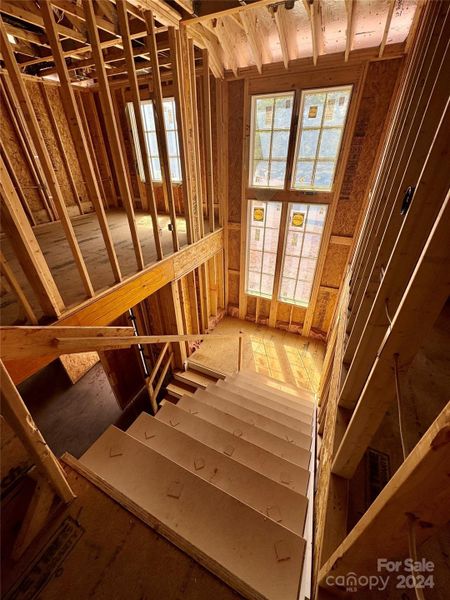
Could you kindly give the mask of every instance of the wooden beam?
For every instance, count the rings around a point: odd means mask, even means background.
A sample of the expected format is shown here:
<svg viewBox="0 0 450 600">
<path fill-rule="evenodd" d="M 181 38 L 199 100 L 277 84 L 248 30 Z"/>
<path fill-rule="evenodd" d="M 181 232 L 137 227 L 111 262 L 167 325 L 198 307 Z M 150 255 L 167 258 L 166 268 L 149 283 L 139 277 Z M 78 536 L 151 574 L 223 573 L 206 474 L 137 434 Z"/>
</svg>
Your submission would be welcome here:
<svg viewBox="0 0 450 600">
<path fill-rule="evenodd" d="M 29 130 L 30 134 L 42 167 L 65 234 L 72 253 L 85 290 L 88 296 L 93 296 L 94 292 L 86 266 L 73 229 L 59 184 L 34 111 L 33 105 L 20 72 L 9 43 L 2 19 L 0 19 L 1 50 L 3 58 Z"/>
<path fill-rule="evenodd" d="M 186 142 L 187 129 L 185 109 L 185 99 L 183 86 L 182 69 L 182 58 L 180 44 L 180 32 L 169 26 L 169 43 L 172 66 L 175 106 L 180 156 L 182 187 L 188 245 L 194 241 L 193 233 L 192 212 L 192 200 L 189 167 L 188 163 Z"/>
<path fill-rule="evenodd" d="M 18 179 L 14 171 L 12 163 L 4 145 L 3 139 L 0 139 L 0 152 L 11 180 L 19 198 L 22 206 L 27 215 L 32 225 L 35 226 L 36 222 L 32 211 L 29 205 L 26 197 Z"/>
<path fill-rule="evenodd" d="M 65 13 L 66 17 L 71 16 L 75 16 L 84 23 L 85 21 L 85 16 L 82 7 L 77 4 L 72 2 L 69 0 L 51 0 L 51 4 L 61 10 Z M 117 26 L 112 22 L 101 17 L 96 14 L 96 24 L 98 28 L 111 34 L 118 35 Z M 113 6 L 110 4 L 111 8 Z"/>
<path fill-rule="evenodd" d="M 206 187 L 208 214 L 209 230 L 213 233 L 215 220 L 214 211 L 214 183 L 213 160 L 212 137 L 211 108 L 211 91 L 210 86 L 209 57 L 208 50 L 202 50 L 203 70 L 204 70 L 202 79 L 203 89 L 203 119 L 204 133 L 203 137 L 205 153 Z"/>
<path fill-rule="evenodd" d="M 88 33 L 92 48 L 98 78 L 99 92 L 106 128 L 116 175 L 119 187 L 122 203 L 126 211 L 130 230 L 138 269 L 141 270 L 144 268 L 144 262 L 141 245 L 138 234 L 134 211 L 132 195 L 126 175 L 126 168 L 119 137 L 117 124 L 114 115 L 111 92 L 109 86 L 98 33 L 95 21 L 95 14 L 92 0 L 83 0 L 83 6 L 85 13 Z"/>
<path fill-rule="evenodd" d="M 98 294 L 95 298 L 87 301 L 68 312 L 57 322 L 57 326 L 103 326 L 111 324 L 128 310 L 144 300 L 168 283 L 185 275 L 205 261 L 222 250 L 223 246 L 223 231 L 219 230 L 191 245 L 183 247 L 179 252 L 149 266 L 143 271 L 136 274 Z M 19 383 L 50 362 L 44 357 L 40 356 L 35 359 L 8 361 L 7 367 L 15 382 Z"/>
<path fill-rule="evenodd" d="M 39 46 L 50 48 L 46 39 L 46 35 L 37 34 L 27 30 L 21 27 L 16 27 L 8 23 L 5 23 L 5 28 L 8 34 L 12 35 L 16 38 L 21 39 Z"/>
<path fill-rule="evenodd" d="M 41 475 L 52 487 L 60 498 L 67 503 L 71 502 L 75 497 L 67 481 L 62 468 L 40 433 L 23 401 L 2 361 L 0 359 L 0 371 L 2 384 L 0 392 L 2 401 L 2 413 L 30 455 Z"/>
<path fill-rule="evenodd" d="M 345 4 L 347 17 L 346 40 L 346 47 L 344 57 L 347 63 L 352 49 L 354 30 L 354 8 L 357 0 L 345 0 Z"/>
<path fill-rule="evenodd" d="M 323 54 L 323 44 L 322 21 L 322 10 L 320 0 L 315 0 L 311 3 L 307 0 L 303 0 L 303 3 L 310 22 L 312 45 L 313 64 L 317 66 L 318 57 Z"/>
<path fill-rule="evenodd" d="M 390 0 L 389 8 L 387 14 L 385 26 L 381 43 L 380 44 L 379 53 L 378 55 L 380 59 L 383 55 L 384 51 L 386 45 L 389 32 L 395 6 L 395 0 Z"/>
<path fill-rule="evenodd" d="M 23 7 L 6 1 L 2 1 L 0 12 L 11 16 L 42 28 L 45 29 L 44 21 L 40 14 L 32 12 Z M 57 31 L 59 35 L 80 42 L 86 42 L 86 38 L 84 35 L 73 29 L 62 25 L 57 25 Z"/>
<path fill-rule="evenodd" d="M 127 0 L 129 5 L 138 9 L 140 13 L 148 11 L 152 12 L 155 18 L 161 23 L 166 26 L 178 27 L 181 16 L 178 12 L 166 3 L 165 0 Z"/>
<path fill-rule="evenodd" d="M 56 340 L 75 338 L 79 340 L 86 338 L 93 340 L 100 337 L 109 339 L 110 343 L 112 339 L 117 337 L 121 339 L 135 335 L 132 327 L 115 327 L 63 326 L 57 325 L 49 327 L 43 327 L 23 326 L 19 327 L 9 326 L 0 328 L 1 351 L 1 358 L 6 361 L 32 358 L 42 356 L 54 358 L 63 353 L 59 351 Z"/>
<path fill-rule="evenodd" d="M 0 250 L 0 273 L 6 280 L 11 289 L 15 295 L 19 303 L 23 309 L 27 319 L 32 325 L 37 325 L 38 321 L 31 306 L 18 281 L 14 273 L 8 264 L 2 252 Z"/>
<path fill-rule="evenodd" d="M 147 44 L 149 48 L 152 68 L 152 81 L 155 125 L 158 144 L 163 190 L 168 202 L 171 227 L 173 250 L 176 253 L 179 249 L 179 243 L 177 231 L 177 222 L 175 200 L 173 190 L 169 159 L 167 135 L 164 118 L 163 98 L 158 60 L 158 56 L 155 31 L 154 18 L 152 11 L 146 11 L 144 14 L 147 31 Z"/>
<path fill-rule="evenodd" d="M 249 45 L 258 73 L 262 74 L 262 54 L 261 41 L 257 29 L 257 24 L 255 16 L 256 10 L 244 12 L 238 13 L 247 37 L 247 41 Z"/>
<path fill-rule="evenodd" d="M 352 477 L 365 451 L 390 405 L 394 395 L 394 377 L 393 372 L 394 356 L 398 355 L 401 373 L 406 370 L 414 358 L 426 334 L 433 326 L 450 293 L 450 282 L 448 268 L 450 257 L 450 247 L 447 242 L 450 228 L 450 191 L 448 193 L 405 293 L 378 352 L 376 359 L 334 460 L 332 469 L 334 473 L 346 478 Z M 420 314 L 420 328 L 416 325 Z"/>
<path fill-rule="evenodd" d="M 213 34 L 217 36 L 229 66 L 235 76 L 238 77 L 238 65 L 235 50 L 226 25 L 224 19 L 225 18 L 218 18 L 214 27 L 210 26 L 205 23 L 204 24 Z"/>
<path fill-rule="evenodd" d="M 187 25 L 191 25 L 199 23 L 203 24 L 216 18 L 220 18 L 240 14 L 244 12 L 251 11 L 273 4 L 274 4 L 274 0 L 257 0 L 248 4 L 239 4 L 232 8 L 214 12 L 197 17 L 183 19 L 183 24 Z"/>
<path fill-rule="evenodd" d="M 399 558 L 410 555 L 408 529 L 411 516 L 415 523 L 416 542 L 418 547 L 426 540 L 447 524 L 450 519 L 450 489 L 448 485 L 448 466 L 450 462 L 450 445 L 449 441 L 450 421 L 450 404 L 449 402 L 421 439 L 352 530 L 321 569 L 319 575 L 319 584 L 337 591 L 336 578 L 347 574 L 351 571 L 368 575 L 377 573 L 377 560 L 382 557 L 394 557 Z"/>
<path fill-rule="evenodd" d="M 286 32 L 285 9 L 283 5 L 278 5 L 274 11 L 273 14 L 279 39 L 283 62 L 285 69 L 288 69 L 289 61 L 289 53 L 288 42 Z"/>
<path fill-rule="evenodd" d="M 147 150 L 141 106 L 140 94 L 133 55 L 133 50 L 131 42 L 129 38 L 130 33 L 126 6 L 124 2 L 117 3 L 117 12 L 119 21 L 119 25 L 122 36 L 126 63 L 130 84 L 130 88 L 139 143 L 139 149 L 135 149 L 140 152 L 144 173 L 146 197 L 147 206 L 143 207 L 150 210 L 156 251 L 158 259 L 163 258 L 163 253 L 158 222 L 157 207 L 154 192 L 150 166 Z"/>
<path fill-rule="evenodd" d="M 2 200 L 2 209 L 3 225 L 8 233 L 13 247 L 20 264 L 45 314 L 49 316 L 58 317 L 64 309 L 64 304 L 41 250 L 14 188 L 2 158 L 0 158 L 0 192 Z"/>
<path fill-rule="evenodd" d="M 84 132 L 69 75 L 62 52 L 62 47 L 58 37 L 54 16 L 49 0 L 44 0 L 41 5 L 41 9 L 46 27 L 47 34 L 53 53 L 61 86 L 61 99 L 83 173 L 90 198 L 94 206 L 114 277 L 116 281 L 120 281 L 122 277 L 118 260 L 106 216 L 100 193 L 99 184 L 96 178 L 92 161 L 90 157 Z"/>
<path fill-rule="evenodd" d="M 223 79 L 224 75 L 224 70 L 223 61 L 221 55 L 221 48 L 217 36 L 210 32 L 210 31 L 200 24 L 196 25 L 194 24 L 188 28 L 189 34 L 194 41 L 195 45 L 202 49 L 207 49 L 210 57 L 210 65 L 214 75 L 217 78 Z"/>
</svg>

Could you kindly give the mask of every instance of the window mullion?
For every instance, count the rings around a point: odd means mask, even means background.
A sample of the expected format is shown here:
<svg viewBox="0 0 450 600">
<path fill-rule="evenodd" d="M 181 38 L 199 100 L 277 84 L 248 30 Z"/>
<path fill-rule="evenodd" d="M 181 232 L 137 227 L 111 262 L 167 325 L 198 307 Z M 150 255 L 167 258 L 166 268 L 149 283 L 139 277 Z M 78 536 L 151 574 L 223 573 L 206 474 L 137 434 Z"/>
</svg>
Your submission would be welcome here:
<svg viewBox="0 0 450 600">
<path fill-rule="evenodd" d="M 294 288 L 294 292 L 293 303 L 295 304 L 296 300 L 296 296 L 297 288 L 299 281 L 299 276 L 300 270 L 303 254 L 303 248 L 305 239 L 307 223 L 308 223 L 310 205 L 307 205 L 307 208 L 304 223 L 305 228 L 304 229 L 300 251 L 299 261 L 297 270 L 295 287 Z"/>
</svg>

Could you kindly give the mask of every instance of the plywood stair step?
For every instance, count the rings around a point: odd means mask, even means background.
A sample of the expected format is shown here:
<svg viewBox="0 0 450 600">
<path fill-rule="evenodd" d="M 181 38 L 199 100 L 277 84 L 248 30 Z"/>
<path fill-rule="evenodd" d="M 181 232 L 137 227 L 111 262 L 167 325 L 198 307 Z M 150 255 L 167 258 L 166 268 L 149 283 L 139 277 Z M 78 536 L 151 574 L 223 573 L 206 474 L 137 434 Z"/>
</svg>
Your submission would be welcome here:
<svg viewBox="0 0 450 600">
<path fill-rule="evenodd" d="M 80 462 L 100 487 L 129 510 L 213 572 L 247 598 L 266 600 L 297 600 L 306 543 L 302 538 L 149 447 L 114 427 L 110 427 L 81 458 Z"/>
<path fill-rule="evenodd" d="M 186 384 L 182 383 L 178 381 L 172 381 L 167 385 L 166 390 L 169 395 L 174 398 L 178 399 L 185 395 L 188 396 L 193 396 L 196 390 L 195 386 L 190 386 Z"/>
<path fill-rule="evenodd" d="M 134 423 L 128 428 L 127 433 L 142 443 L 222 490 L 269 518 L 299 535 L 303 534 L 307 505 L 307 499 L 284 486 L 235 461 L 224 454 L 213 449 L 175 428 L 143 412 Z"/>
<path fill-rule="evenodd" d="M 211 377 L 215 379 L 223 379 L 226 377 L 227 373 L 212 369 L 206 366 L 196 362 L 190 358 L 187 358 L 187 365 L 189 370 L 204 374 Z"/>
<path fill-rule="evenodd" d="M 250 468 L 260 473 L 273 481 L 282 485 L 299 494 L 306 494 L 310 477 L 308 469 L 308 459 L 303 466 L 297 466 L 272 453 L 213 424 L 198 418 L 194 415 L 168 402 L 163 402 L 155 418 L 201 442 L 209 447 Z"/>
<path fill-rule="evenodd" d="M 281 393 L 276 389 L 251 380 L 242 374 L 240 373 L 227 377 L 226 380 L 232 385 L 239 387 L 247 392 L 251 392 L 264 397 L 272 402 L 288 407 L 301 412 L 306 412 L 311 415 L 314 411 L 315 401 L 310 399 L 298 396 L 298 397 L 288 394 Z"/>
<path fill-rule="evenodd" d="M 217 379 L 194 370 L 188 368 L 186 371 L 175 371 L 174 376 L 175 380 L 196 389 L 205 389 L 208 385 L 216 383 Z"/>
<path fill-rule="evenodd" d="M 241 370 L 237 375 L 250 380 L 258 385 L 281 392 L 284 396 L 288 398 L 292 396 L 296 399 L 303 398 L 312 402 L 315 402 L 315 394 L 309 389 L 303 387 L 295 386 L 256 372 L 247 370 Z"/>
<path fill-rule="evenodd" d="M 306 412 L 301 412 L 295 409 L 291 409 L 283 406 L 256 393 L 250 392 L 232 384 L 227 380 L 221 380 L 214 385 L 210 385 L 205 390 L 214 392 L 240 405 L 248 408 L 281 423 L 304 432 L 306 426 L 309 431 L 312 423 L 312 415 Z"/>
<path fill-rule="evenodd" d="M 201 401 L 241 420 L 245 423 L 249 424 L 264 430 L 282 439 L 290 442 L 303 448 L 309 449 L 311 445 L 311 424 L 304 424 L 301 430 L 293 428 L 265 416 L 248 407 L 236 403 L 220 395 L 208 390 L 198 390 L 193 397 Z M 224 387 L 224 395 L 227 396 L 227 391 Z"/>
<path fill-rule="evenodd" d="M 310 454 L 309 449 L 302 448 L 285 439 L 282 439 L 269 432 L 244 422 L 242 420 L 204 403 L 192 397 L 183 396 L 176 405 L 199 418 L 209 422 L 231 433 L 236 437 L 245 439 L 292 463 L 302 467 L 307 468 L 310 461 Z"/>
</svg>

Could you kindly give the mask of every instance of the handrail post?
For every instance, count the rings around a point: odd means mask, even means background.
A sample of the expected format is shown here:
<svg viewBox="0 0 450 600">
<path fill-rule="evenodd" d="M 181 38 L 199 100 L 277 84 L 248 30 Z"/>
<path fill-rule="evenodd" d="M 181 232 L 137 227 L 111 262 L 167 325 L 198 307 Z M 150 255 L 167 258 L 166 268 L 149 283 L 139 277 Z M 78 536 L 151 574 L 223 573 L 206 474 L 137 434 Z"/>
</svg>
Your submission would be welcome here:
<svg viewBox="0 0 450 600">
<path fill-rule="evenodd" d="M 239 333 L 238 359 L 238 372 L 240 372 L 242 368 L 243 356 L 243 333 L 241 330 Z"/>
</svg>

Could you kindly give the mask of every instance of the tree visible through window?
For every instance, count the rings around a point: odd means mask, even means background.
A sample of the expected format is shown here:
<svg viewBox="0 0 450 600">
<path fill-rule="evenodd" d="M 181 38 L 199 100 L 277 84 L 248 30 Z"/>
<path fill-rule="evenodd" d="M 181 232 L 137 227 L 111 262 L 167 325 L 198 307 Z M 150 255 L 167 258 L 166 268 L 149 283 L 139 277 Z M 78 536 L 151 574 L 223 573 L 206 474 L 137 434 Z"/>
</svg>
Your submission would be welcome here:
<svg viewBox="0 0 450 600">
<path fill-rule="evenodd" d="M 175 102 L 174 98 L 167 98 L 163 99 L 164 120 L 167 138 L 170 172 L 172 181 L 176 183 L 181 182 L 181 168 L 177 124 L 176 119 Z M 154 110 L 152 101 L 141 101 L 141 109 L 144 126 L 144 131 L 147 149 L 147 154 L 149 158 L 152 177 L 153 181 L 162 181 L 161 167 L 158 148 L 154 115 Z M 145 179 L 143 165 L 141 155 L 139 148 L 139 142 L 133 104 L 128 102 L 128 108 L 133 138 L 136 150 L 137 163 L 140 177 L 143 182 Z"/>
<path fill-rule="evenodd" d="M 293 189 L 331 191 L 351 94 L 351 87 L 350 87 L 302 92 L 302 97 L 296 151 L 296 159 L 292 184 Z"/>
<path fill-rule="evenodd" d="M 294 93 L 288 93 L 266 96 L 252 96 L 252 126 L 250 183 L 251 187 L 284 188 L 289 139 L 293 105 Z"/>
</svg>

